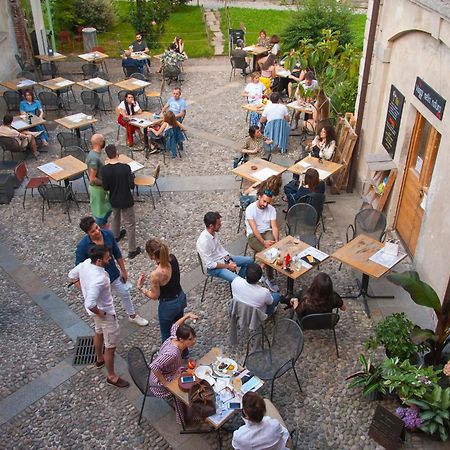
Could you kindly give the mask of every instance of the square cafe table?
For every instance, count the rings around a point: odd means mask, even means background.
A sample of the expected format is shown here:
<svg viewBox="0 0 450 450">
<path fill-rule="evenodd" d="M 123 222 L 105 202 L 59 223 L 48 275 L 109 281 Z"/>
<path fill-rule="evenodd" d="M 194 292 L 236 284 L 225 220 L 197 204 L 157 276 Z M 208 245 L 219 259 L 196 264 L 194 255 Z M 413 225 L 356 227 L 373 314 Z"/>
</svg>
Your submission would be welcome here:
<svg viewBox="0 0 450 450">
<path fill-rule="evenodd" d="M 296 163 L 288 168 L 287 170 L 296 174 L 300 175 L 304 174 L 307 169 L 311 167 L 316 169 L 318 171 L 320 180 L 325 180 L 343 168 L 343 164 L 341 164 L 326 160 L 317 158 L 312 156 L 307 156 L 307 157 Z"/>
<path fill-rule="evenodd" d="M 257 69 L 256 66 L 256 58 L 257 56 L 261 56 L 267 54 L 269 50 L 265 47 L 256 45 L 251 45 L 253 46 L 248 46 L 243 48 L 244 51 L 253 56 L 253 60 L 252 64 L 253 68 L 252 70 L 254 71 Z"/>
<path fill-rule="evenodd" d="M 35 58 L 39 59 L 42 61 L 46 62 L 50 62 L 61 61 L 67 58 L 66 56 L 61 54 L 57 52 L 53 52 L 55 53 L 51 56 L 49 55 L 35 55 Z"/>
<path fill-rule="evenodd" d="M 49 80 L 38 82 L 42 86 L 58 93 L 59 90 L 66 88 L 75 84 L 76 83 L 72 81 L 61 77 L 57 77 Z"/>
<path fill-rule="evenodd" d="M 105 59 L 109 58 L 109 55 L 106 54 L 101 52 L 89 52 L 91 53 L 87 53 L 78 55 L 79 58 L 85 61 L 94 63 L 97 62 L 101 62 Z"/>
<path fill-rule="evenodd" d="M 287 290 L 288 294 L 292 295 L 295 280 L 309 271 L 316 266 L 312 265 L 308 268 L 305 263 L 300 266 L 298 263 L 291 262 L 290 271 L 283 268 L 285 255 L 288 253 L 292 258 L 307 249 L 311 247 L 311 253 L 321 253 L 323 258 L 320 262 L 321 263 L 330 257 L 323 252 L 312 247 L 308 244 L 292 236 L 288 235 L 270 247 L 263 250 L 255 255 L 255 259 L 264 263 L 287 277 Z M 267 253 L 270 249 L 276 249 L 279 251 L 278 255 L 279 255 L 283 263 L 282 265 L 277 264 L 278 257 L 272 258 L 268 258 Z"/>
<path fill-rule="evenodd" d="M 11 126 L 19 132 L 27 130 L 36 126 L 45 124 L 46 122 L 47 121 L 42 118 L 32 114 L 27 114 L 23 116 L 22 115 L 16 116 L 14 116 Z M 28 117 L 31 117 L 31 125 L 28 121 Z"/>
<path fill-rule="evenodd" d="M 135 78 L 131 78 L 115 83 L 115 86 L 119 87 L 119 88 L 124 90 L 133 92 L 136 91 L 143 89 L 144 89 L 151 84 L 150 83 L 142 80 L 139 80 Z"/>
<path fill-rule="evenodd" d="M 142 60 L 150 60 L 151 58 L 152 57 L 148 54 L 144 52 L 132 52 L 131 54 L 131 58 L 135 60 L 141 61 Z"/>
<path fill-rule="evenodd" d="M 119 154 L 119 162 L 124 164 L 128 164 L 130 166 L 132 173 L 134 173 L 146 167 L 142 164 L 123 154 Z M 110 164 L 110 159 L 107 158 L 105 161 L 105 165 Z"/>
<path fill-rule="evenodd" d="M 19 91 L 24 89 L 31 88 L 35 85 L 38 84 L 34 81 L 23 77 L 20 77 L 20 78 L 8 80 L 0 82 L 0 84 L 10 90 L 12 90 Z"/>
<path fill-rule="evenodd" d="M 231 170 L 231 172 L 240 177 L 252 183 L 259 183 L 274 175 L 278 175 L 286 171 L 286 167 L 281 166 L 265 160 L 260 158 L 253 158 L 245 163 Z M 252 169 L 253 166 L 256 169 Z"/>
<path fill-rule="evenodd" d="M 59 182 L 65 180 L 70 177 L 80 174 L 87 170 L 87 166 L 85 163 L 70 155 L 49 163 L 37 167 L 39 170 L 44 173 L 48 176 L 53 180 Z"/>
<path fill-rule="evenodd" d="M 93 116 L 89 116 L 83 113 L 79 113 L 57 119 L 53 121 L 70 130 L 75 130 L 77 137 L 81 138 L 80 128 L 88 125 L 92 125 L 98 121 Z"/>
<path fill-rule="evenodd" d="M 367 316 L 370 317 L 370 312 L 368 307 L 367 298 L 382 298 L 391 299 L 395 296 L 370 295 L 368 292 L 369 279 L 372 277 L 377 279 L 383 276 L 393 267 L 404 258 L 407 254 L 400 254 L 394 264 L 388 267 L 368 259 L 384 247 L 384 244 L 364 234 L 360 234 L 348 243 L 332 254 L 331 257 L 341 262 L 362 273 L 362 279 L 360 285 L 360 290 L 357 295 L 342 297 L 345 298 L 360 298 L 362 295 Z"/>
<path fill-rule="evenodd" d="M 154 118 L 155 113 L 149 112 L 141 112 L 143 113 L 133 115 L 129 122 L 130 124 L 139 128 L 143 130 L 144 136 L 144 142 L 145 156 L 148 157 L 149 142 L 148 135 L 148 128 L 156 126 L 163 122 L 163 118 Z"/>
<path fill-rule="evenodd" d="M 112 85 L 114 83 L 111 83 L 111 82 L 98 77 L 97 77 L 86 80 L 84 80 L 77 82 L 78 85 L 82 87 L 90 90 L 94 90 L 108 87 Z"/>
<path fill-rule="evenodd" d="M 262 104 L 263 103 L 257 104 L 251 104 L 247 103 L 242 105 L 242 109 L 243 109 L 248 112 L 255 112 L 261 115 L 266 105 Z"/>
</svg>

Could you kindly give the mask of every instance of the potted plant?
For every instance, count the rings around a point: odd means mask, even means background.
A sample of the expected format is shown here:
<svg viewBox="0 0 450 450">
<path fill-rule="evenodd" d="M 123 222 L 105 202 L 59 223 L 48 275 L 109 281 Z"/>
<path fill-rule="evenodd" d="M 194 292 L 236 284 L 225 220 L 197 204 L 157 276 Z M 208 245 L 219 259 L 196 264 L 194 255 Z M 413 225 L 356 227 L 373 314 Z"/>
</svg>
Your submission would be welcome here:
<svg viewBox="0 0 450 450">
<path fill-rule="evenodd" d="M 382 368 L 373 364 L 370 356 L 366 359 L 365 355 L 361 354 L 359 356 L 359 360 L 362 370 L 355 373 L 347 377 L 346 380 L 353 380 L 348 384 L 348 388 L 363 387 L 362 395 L 372 400 L 379 398 L 380 394 L 385 394 L 387 391 L 382 382 Z"/>
<path fill-rule="evenodd" d="M 409 359 L 413 363 L 417 358 L 417 353 L 425 350 L 426 346 L 422 344 L 418 346 L 411 340 L 411 333 L 414 328 L 414 324 L 407 318 L 406 313 L 395 313 L 384 318 L 377 323 L 374 330 L 375 335 L 366 341 L 365 345 L 369 349 L 375 349 L 382 344 L 385 348 L 387 357 L 397 357 L 401 360 Z"/>
</svg>

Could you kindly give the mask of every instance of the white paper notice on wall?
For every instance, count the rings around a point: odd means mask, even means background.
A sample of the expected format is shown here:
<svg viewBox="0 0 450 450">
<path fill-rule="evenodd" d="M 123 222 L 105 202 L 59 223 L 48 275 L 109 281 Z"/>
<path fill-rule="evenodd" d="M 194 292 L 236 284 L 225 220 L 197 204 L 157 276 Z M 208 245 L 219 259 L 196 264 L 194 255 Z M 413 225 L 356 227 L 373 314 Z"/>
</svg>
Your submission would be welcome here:
<svg viewBox="0 0 450 450">
<path fill-rule="evenodd" d="M 427 195 L 428 194 L 424 193 L 422 199 L 421 204 L 420 202 L 420 207 L 424 210 L 425 210 L 427 201 Z"/>
<path fill-rule="evenodd" d="M 422 168 L 423 163 L 423 159 L 419 156 L 417 156 L 417 159 L 415 167 L 415 171 L 420 175 Z"/>
</svg>

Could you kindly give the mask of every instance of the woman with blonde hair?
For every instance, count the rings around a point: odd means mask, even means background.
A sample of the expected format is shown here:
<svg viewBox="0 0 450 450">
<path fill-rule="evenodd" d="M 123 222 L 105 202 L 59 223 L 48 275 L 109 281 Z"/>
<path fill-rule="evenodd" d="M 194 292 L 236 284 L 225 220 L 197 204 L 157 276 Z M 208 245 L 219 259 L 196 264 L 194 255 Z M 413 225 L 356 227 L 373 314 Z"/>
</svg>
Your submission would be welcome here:
<svg viewBox="0 0 450 450">
<path fill-rule="evenodd" d="M 147 241 L 145 248 L 149 257 L 156 265 L 155 269 L 150 273 L 149 281 L 150 289 L 143 288 L 146 278 L 146 274 L 142 273 L 137 282 L 136 287 L 148 298 L 159 301 L 158 312 L 158 316 L 161 334 L 161 341 L 163 342 L 170 337 L 170 332 L 173 324 L 183 317 L 186 304 L 186 296 L 181 287 L 180 282 L 180 268 L 176 257 L 170 253 L 167 245 L 158 239 L 153 238 Z"/>
</svg>

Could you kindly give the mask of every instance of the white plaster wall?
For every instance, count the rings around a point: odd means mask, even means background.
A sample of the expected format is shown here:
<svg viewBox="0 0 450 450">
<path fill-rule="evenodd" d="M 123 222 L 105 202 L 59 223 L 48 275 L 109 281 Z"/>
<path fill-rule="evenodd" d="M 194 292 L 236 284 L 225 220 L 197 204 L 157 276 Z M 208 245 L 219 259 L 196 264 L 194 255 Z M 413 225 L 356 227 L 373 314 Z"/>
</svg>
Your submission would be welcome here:
<svg viewBox="0 0 450 450">
<path fill-rule="evenodd" d="M 408 0 L 397 0 L 383 3 L 379 21 L 377 36 L 361 136 L 360 156 L 358 162 L 358 179 L 367 178 L 367 169 L 363 155 L 374 153 L 381 147 L 391 83 L 395 85 L 405 97 L 405 102 L 397 145 L 394 159 L 399 170 L 398 176 L 386 211 L 390 226 L 394 222 L 409 144 L 412 129 L 417 110 L 441 133 L 441 141 L 430 187 L 427 204 L 414 260 L 421 277 L 433 286 L 442 299 L 450 274 L 450 82 L 450 23 L 437 14 L 424 9 Z M 448 100 L 442 122 L 434 117 L 432 113 L 413 96 L 414 83 L 418 75 L 443 97 Z"/>
<path fill-rule="evenodd" d="M 20 69 L 16 62 L 14 55 L 17 53 L 17 48 L 14 31 L 7 0 L 0 0 L 0 53 L 1 57 L 0 66 L 0 80 L 5 80 L 14 78 L 17 73 Z"/>
</svg>

